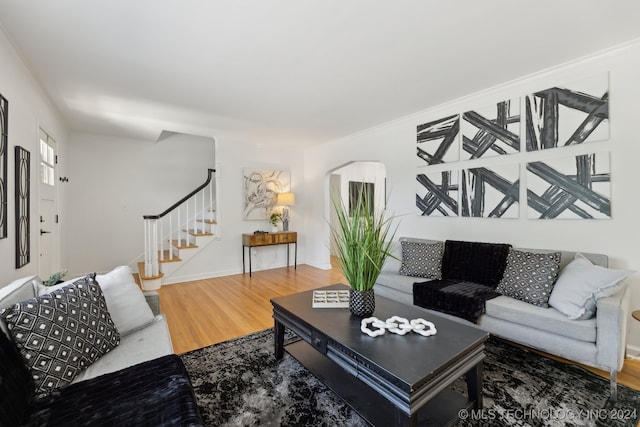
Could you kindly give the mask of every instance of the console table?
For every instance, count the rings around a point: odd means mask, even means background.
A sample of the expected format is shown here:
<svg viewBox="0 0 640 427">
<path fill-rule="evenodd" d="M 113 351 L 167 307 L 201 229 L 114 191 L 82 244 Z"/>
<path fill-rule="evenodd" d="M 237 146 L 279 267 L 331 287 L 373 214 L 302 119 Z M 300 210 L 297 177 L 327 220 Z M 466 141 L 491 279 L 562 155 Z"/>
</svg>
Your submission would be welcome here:
<svg viewBox="0 0 640 427">
<path fill-rule="evenodd" d="M 287 245 L 287 267 L 289 267 L 290 250 L 289 246 L 293 243 L 295 248 L 294 255 L 294 268 L 297 269 L 297 232 L 286 231 L 282 232 L 254 234 L 242 234 L 243 258 L 243 274 L 245 274 L 245 248 L 248 248 L 249 252 L 249 275 L 252 276 L 252 260 L 251 248 L 263 246 L 282 245 Z"/>
</svg>

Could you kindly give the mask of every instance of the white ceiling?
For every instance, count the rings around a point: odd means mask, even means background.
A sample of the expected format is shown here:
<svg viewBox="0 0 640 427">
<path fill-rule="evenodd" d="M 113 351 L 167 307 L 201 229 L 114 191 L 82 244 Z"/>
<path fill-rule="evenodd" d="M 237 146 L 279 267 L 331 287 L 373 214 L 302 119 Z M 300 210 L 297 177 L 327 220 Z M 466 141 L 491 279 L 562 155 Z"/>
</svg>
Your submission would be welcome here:
<svg viewBox="0 0 640 427">
<path fill-rule="evenodd" d="M 640 0 L 623 0 L 193 0 L 0 0 L 0 21 L 7 34 L 73 130 L 156 140 L 163 130 L 246 140 L 267 144 L 313 144 L 342 136 L 640 37 Z"/>
</svg>

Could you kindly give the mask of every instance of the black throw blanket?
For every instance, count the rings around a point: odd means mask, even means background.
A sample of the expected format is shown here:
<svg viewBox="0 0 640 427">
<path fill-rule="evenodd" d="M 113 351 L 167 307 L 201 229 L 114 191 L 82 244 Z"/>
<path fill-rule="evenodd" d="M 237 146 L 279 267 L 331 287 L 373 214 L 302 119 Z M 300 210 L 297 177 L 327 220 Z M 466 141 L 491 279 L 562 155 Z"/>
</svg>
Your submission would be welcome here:
<svg viewBox="0 0 640 427">
<path fill-rule="evenodd" d="M 35 400 L 25 426 L 137 426 L 172 426 L 198 426 L 202 425 L 193 391 L 188 374 L 179 356 L 174 354 L 162 357 L 94 378 L 63 387 L 42 398 Z"/>
<path fill-rule="evenodd" d="M 492 287 L 471 282 L 443 279 L 414 283 L 413 288 L 414 304 L 424 308 L 430 309 L 449 314 L 477 323 L 478 318 L 485 312 L 485 301 L 501 294 Z"/>
<path fill-rule="evenodd" d="M 495 288 L 501 280 L 506 268 L 506 261 L 511 245 L 479 242 L 470 242 L 446 240 L 442 263 L 442 278 L 447 279 L 472 282 L 494 287 Z"/>
</svg>

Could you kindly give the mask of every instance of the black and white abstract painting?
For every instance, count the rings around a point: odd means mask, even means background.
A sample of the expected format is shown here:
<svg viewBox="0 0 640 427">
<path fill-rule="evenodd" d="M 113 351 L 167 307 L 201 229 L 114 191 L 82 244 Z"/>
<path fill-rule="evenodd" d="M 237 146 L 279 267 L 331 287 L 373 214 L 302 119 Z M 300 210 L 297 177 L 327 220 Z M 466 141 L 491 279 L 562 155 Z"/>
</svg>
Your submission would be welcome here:
<svg viewBox="0 0 640 427">
<path fill-rule="evenodd" d="M 15 200 L 16 206 L 15 211 L 16 233 L 16 243 L 15 252 L 17 269 L 22 267 L 30 262 L 30 152 L 19 146 L 15 146 Z"/>
<path fill-rule="evenodd" d="M 7 219 L 8 205 L 7 194 L 7 187 L 8 137 L 8 103 L 7 99 L 0 95 L 0 239 L 7 238 L 7 232 L 8 223 Z"/>
<path fill-rule="evenodd" d="M 460 216 L 465 217 L 504 218 L 519 218 L 519 164 L 497 166 L 473 168 L 462 170 L 461 189 L 461 205 Z"/>
<path fill-rule="evenodd" d="M 586 142 L 601 141 L 609 138 L 609 95 L 608 72 L 600 75 L 574 82 L 565 86 L 557 86 L 528 95 L 525 100 L 526 116 L 526 151 L 534 151 L 580 144 Z"/>
<path fill-rule="evenodd" d="M 458 181 L 459 171 L 444 171 L 439 173 L 419 174 L 416 177 L 417 181 L 416 204 L 419 211 L 422 216 L 458 216 L 458 202 L 459 190 Z"/>
<path fill-rule="evenodd" d="M 462 130 L 462 160 L 482 158 L 486 157 L 516 153 L 520 151 L 520 98 L 515 98 L 485 107 L 463 113 Z"/>
<path fill-rule="evenodd" d="M 426 123 L 417 126 L 417 155 L 419 167 L 429 165 L 451 162 L 459 160 L 459 141 L 460 119 L 458 114 Z"/>
<path fill-rule="evenodd" d="M 528 217 L 538 219 L 604 219 L 611 218 L 610 158 L 610 154 L 605 152 L 566 157 L 552 160 L 527 163 L 527 193 Z"/>
<path fill-rule="evenodd" d="M 276 194 L 290 191 L 290 175 L 289 171 L 279 170 L 248 168 L 244 168 L 243 173 L 244 197 L 244 220 L 266 220 L 268 216 L 274 208 L 276 199 Z"/>
</svg>

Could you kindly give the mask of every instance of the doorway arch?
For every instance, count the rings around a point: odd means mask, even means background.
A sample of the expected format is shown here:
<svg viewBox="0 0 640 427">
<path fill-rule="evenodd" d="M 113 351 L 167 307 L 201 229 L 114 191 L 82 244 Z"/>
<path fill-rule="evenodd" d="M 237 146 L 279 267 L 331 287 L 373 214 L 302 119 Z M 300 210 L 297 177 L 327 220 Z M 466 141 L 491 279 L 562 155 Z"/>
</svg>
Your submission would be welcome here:
<svg viewBox="0 0 640 427">
<path fill-rule="evenodd" d="M 325 216 L 328 220 L 328 227 L 327 227 L 329 246 L 329 258 L 334 255 L 333 242 L 331 238 L 331 230 L 335 223 L 335 212 L 333 205 L 333 200 L 341 200 L 344 205 L 348 207 L 350 198 L 354 196 L 354 192 L 362 189 L 364 184 L 373 192 L 374 206 L 374 210 L 379 211 L 384 210 L 386 206 L 387 193 L 386 188 L 386 167 L 384 163 L 377 161 L 351 161 L 328 171 L 326 175 L 325 184 Z"/>
</svg>

